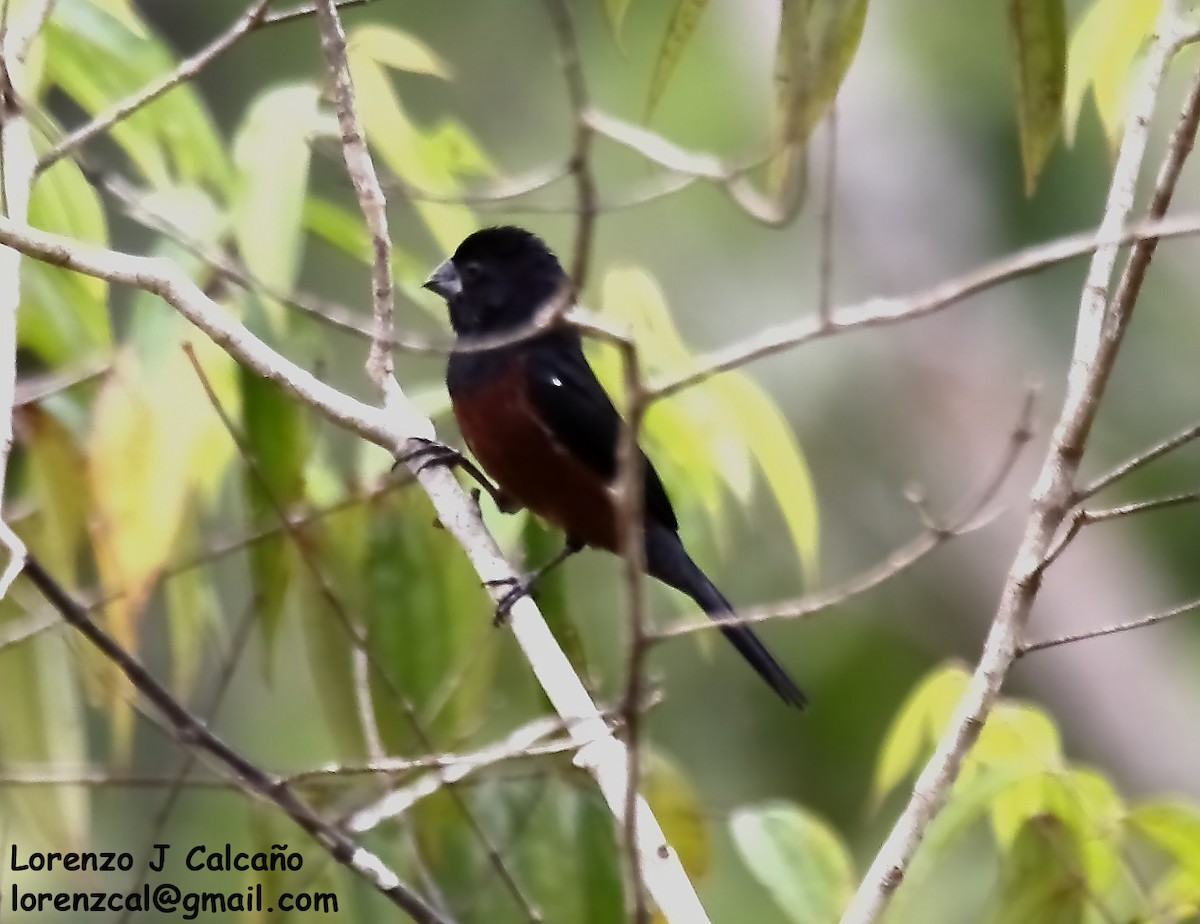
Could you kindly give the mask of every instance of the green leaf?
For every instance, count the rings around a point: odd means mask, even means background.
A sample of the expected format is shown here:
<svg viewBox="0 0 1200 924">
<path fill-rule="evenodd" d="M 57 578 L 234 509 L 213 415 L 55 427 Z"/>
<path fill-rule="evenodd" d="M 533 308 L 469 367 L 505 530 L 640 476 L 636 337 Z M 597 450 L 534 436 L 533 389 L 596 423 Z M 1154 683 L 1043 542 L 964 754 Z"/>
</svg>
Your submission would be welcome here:
<svg viewBox="0 0 1200 924">
<path fill-rule="evenodd" d="M 77 653 L 73 652 L 67 632 L 61 628 L 36 634 L 16 644 L 0 648 L 0 699 L 7 707 L 0 710 L 0 766 L 11 769 L 26 767 L 74 768 L 88 765 L 87 728 L 79 683 Z M 57 850 L 86 850 L 89 843 L 90 796 L 87 786 L 54 786 L 26 788 L 18 797 L 4 799 L 6 822 L 14 816 L 41 842 Z M 0 626 L 8 626 L 13 619 L 24 618 L 8 597 L 0 602 Z M 35 591 L 26 585 L 25 591 L 34 596 Z"/>
<path fill-rule="evenodd" d="M 645 446 L 667 483 L 688 483 L 690 492 L 679 503 L 684 533 L 692 532 L 696 513 L 704 513 L 715 536 L 724 536 L 725 490 L 744 504 L 750 499 L 754 468 L 760 469 L 779 507 L 806 573 L 815 574 L 818 543 L 816 501 L 804 459 L 788 424 L 769 397 L 752 379 L 739 372 L 730 372 L 653 405 L 644 420 Z M 673 323 L 664 295 L 653 277 L 641 267 L 619 265 L 606 271 L 602 288 L 603 315 L 629 330 L 650 375 L 666 375 L 692 366 L 692 356 Z M 618 406 L 622 405 L 622 362 L 618 351 L 608 344 L 588 343 L 588 357 Z"/>
<path fill-rule="evenodd" d="M 592 793 L 580 792 L 575 799 L 577 818 L 577 849 L 581 879 L 581 906 L 583 910 L 583 924 L 620 924 L 625 921 L 624 894 L 615 825 L 612 814 L 600 798 Z"/>
<path fill-rule="evenodd" d="M 1006 858 L 1000 893 L 990 924 L 1082 924 L 1088 900 L 1078 843 L 1069 828 L 1054 815 L 1040 815 L 1029 819 L 1021 828 Z"/>
<path fill-rule="evenodd" d="M 1134 830 L 1169 854 L 1181 868 L 1200 881 L 1200 807 L 1180 801 L 1161 801 L 1141 806 L 1131 813 L 1129 821 Z"/>
<path fill-rule="evenodd" d="M 1071 36 L 1067 57 L 1067 71 L 1063 107 L 1064 128 L 1067 145 L 1073 142 L 1084 97 L 1090 88 L 1108 141 L 1114 150 L 1119 142 L 1123 123 L 1127 88 L 1132 68 L 1140 49 L 1153 30 L 1161 0 L 1095 0 L 1086 10 Z"/>
<path fill-rule="evenodd" d="M 86 472 L 86 460 L 82 448 L 70 430 L 52 414 L 36 405 L 14 409 L 15 428 L 29 461 L 30 487 L 38 505 L 37 535 L 29 537 L 33 547 L 52 573 L 69 586 L 77 585 L 79 554 L 86 538 L 90 501 Z"/>
<path fill-rule="evenodd" d="M 832 104 L 857 51 L 865 23 L 868 0 L 783 0 L 775 67 L 776 89 L 776 136 L 783 148 L 768 166 L 768 185 L 773 194 L 799 201 L 799 197 L 788 191 L 798 189 L 805 160 L 804 148 L 811 133 Z"/>
<path fill-rule="evenodd" d="M 311 194 L 304 199 L 303 223 L 309 231 L 353 258 L 369 265 L 373 258 L 373 249 L 369 234 L 365 229 L 361 215 L 354 214 L 338 204 Z"/>
<path fill-rule="evenodd" d="M 1066 15 L 1063 0 L 1008 0 L 1008 16 L 1017 78 L 1018 124 L 1026 194 L 1031 195 L 1060 129 L 1066 71 Z"/>
<path fill-rule="evenodd" d="M 171 653 L 172 685 L 178 697 L 187 700 L 195 689 L 208 641 L 221 632 L 220 604 L 212 574 L 203 566 L 195 566 L 171 576 L 163 585 L 163 596 L 167 617 Z M 180 557 L 202 553 L 203 544 L 194 508 L 188 518 L 175 551 Z"/>
<path fill-rule="evenodd" d="M 112 340 L 107 302 L 108 287 L 106 282 L 39 261 L 29 260 L 22 265 L 23 304 L 18 316 L 18 340 L 21 346 L 36 353 L 49 365 L 57 366 L 70 362 L 83 362 L 109 352 Z M 35 183 L 31 191 L 28 213 L 30 225 L 76 239 L 100 245 L 108 245 L 108 231 L 104 213 L 97 194 L 73 161 L 62 160 L 46 171 Z"/>
<path fill-rule="evenodd" d="M 1015 765 L 1031 770 L 1056 771 L 1063 766 L 1061 742 L 1058 731 L 1051 717 L 1038 707 L 1022 703 L 1002 702 L 992 711 L 969 758 L 972 763 L 982 764 Z"/>
<path fill-rule="evenodd" d="M 455 160 L 447 157 L 448 136 L 443 128 L 424 132 L 415 125 L 402 105 L 388 69 L 401 69 L 445 78 L 446 70 L 431 52 L 406 33 L 383 26 L 371 26 L 354 30 L 348 36 L 348 56 L 360 116 L 368 140 L 395 174 L 419 189 L 440 194 L 452 194 L 460 189 L 456 171 L 464 162 L 469 165 L 487 161 L 482 152 L 464 129 L 459 128 L 452 142 L 460 148 L 472 149 Z M 414 205 L 441 247 L 448 252 L 477 227 L 474 216 L 466 206 L 420 200 Z"/>
<path fill-rule="evenodd" d="M 666 32 L 656 60 L 649 87 L 646 110 L 647 118 L 656 107 L 685 48 L 692 36 L 704 11 L 708 5 L 708 0 L 676 0 Z"/>
<path fill-rule="evenodd" d="M 176 66 L 175 58 L 164 43 L 145 29 L 131 30 L 126 17 L 116 16 L 90 0 L 62 0 L 56 3 L 45 33 L 47 44 L 47 77 L 90 115 L 95 115 L 130 97 Z M 112 126 L 110 133 L 144 177 L 154 185 L 165 185 L 176 179 L 226 189 L 232 174 L 224 147 L 196 89 L 186 81 Z"/>
<path fill-rule="evenodd" d="M 659 822 L 668 841 L 675 850 L 689 879 L 695 882 L 706 874 L 710 866 L 712 847 L 707 822 L 707 808 L 700 798 L 691 781 L 679 767 L 658 750 L 646 749 L 642 781 L 642 792 Z"/>
<path fill-rule="evenodd" d="M 302 225 L 310 162 L 310 139 L 318 124 L 318 94 L 316 88 L 307 84 L 281 86 L 259 96 L 249 108 L 234 139 L 233 153 L 237 174 L 232 210 L 234 235 L 240 255 L 251 275 L 271 291 L 286 292 L 293 289 L 302 252 Z M 270 298 L 264 299 L 273 328 L 280 334 L 287 320 L 281 304 Z"/>
<path fill-rule="evenodd" d="M 281 524 L 276 504 L 289 511 L 305 498 L 305 467 L 310 445 L 305 409 L 277 385 L 239 366 L 239 374 L 242 399 L 242 427 L 249 456 L 243 476 L 251 529 L 258 530 Z M 251 584 L 256 595 L 256 609 L 269 655 L 278 626 L 287 592 L 299 568 L 292 540 L 283 529 L 253 544 L 249 550 Z"/>
<path fill-rule="evenodd" d="M 296 591 L 285 599 L 293 603 L 301 620 L 307 664 L 320 700 L 326 725 L 344 755 L 365 755 L 363 721 L 356 693 L 353 637 L 331 607 L 309 568 L 294 561 L 292 585 Z M 321 569 L 321 575 L 332 587 L 337 599 L 352 620 L 361 616 L 363 604 L 362 582 L 368 509 L 365 505 L 352 505 L 299 528 Z"/>
<path fill-rule="evenodd" d="M 793 924 L 831 924 L 836 921 L 853 894 L 854 872 L 848 850 L 832 828 L 806 811 L 786 803 L 768 804 L 735 812 L 731 824 L 734 844 L 750 872 L 768 891 Z"/>
<path fill-rule="evenodd" d="M 364 57 L 378 64 L 394 69 L 449 79 L 451 70 L 433 50 L 410 34 L 385 25 L 371 24 L 355 28 L 349 35 L 347 41 L 347 53 L 355 58 Z"/>
<path fill-rule="evenodd" d="M 947 665 L 932 672 L 917 686 L 900 707 L 885 737 L 872 785 L 872 796 L 876 802 L 880 801 L 914 770 L 923 753 L 930 748 L 937 735 L 948 720 L 963 692 L 970 676 L 958 665 Z"/>
<path fill-rule="evenodd" d="M 432 712 L 438 717 L 434 729 L 456 738 L 472 731 L 490 689 L 496 646 L 480 646 L 481 627 L 486 627 L 491 604 L 458 544 L 436 524 L 436 514 L 424 492 L 411 491 L 382 498 L 372 505 L 362 580 L 369 646 L 388 676 L 372 675 L 378 722 L 385 741 L 399 753 L 414 746 L 411 727 L 394 701 L 394 686 L 428 717 Z"/>
<path fill-rule="evenodd" d="M 631 0 L 603 0 L 604 10 L 615 42 L 620 48 L 622 28 L 626 15 L 631 4 Z"/>
<path fill-rule="evenodd" d="M 1110 783 L 1098 773 L 1080 770 L 1031 771 L 996 795 L 991 808 L 992 824 L 999 844 L 1010 847 L 1029 821 L 1043 815 L 1053 816 L 1071 832 L 1079 846 L 1080 868 L 1093 892 L 1101 892 L 1109 886 L 1122 865 L 1119 849 L 1119 838 L 1124 805 Z"/>
</svg>

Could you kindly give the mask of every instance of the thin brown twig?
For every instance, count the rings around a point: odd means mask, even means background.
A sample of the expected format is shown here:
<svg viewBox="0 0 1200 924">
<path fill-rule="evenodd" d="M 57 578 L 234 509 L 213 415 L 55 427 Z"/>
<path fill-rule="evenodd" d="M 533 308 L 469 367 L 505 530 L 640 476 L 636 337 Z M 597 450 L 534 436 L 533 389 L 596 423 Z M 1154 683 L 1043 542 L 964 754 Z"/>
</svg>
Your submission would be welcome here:
<svg viewBox="0 0 1200 924">
<path fill-rule="evenodd" d="M 200 51 L 181 62 L 175 69 L 148 85 L 136 94 L 100 113 L 91 120 L 68 134 L 37 160 L 35 175 L 42 172 L 66 155 L 95 137 L 110 130 L 113 126 L 175 87 L 191 79 L 260 23 L 271 0 L 254 0 L 233 25 Z"/>
<path fill-rule="evenodd" d="M 1077 507 L 1069 517 L 1066 528 L 1062 530 L 1045 555 L 1039 569 L 1042 573 L 1049 568 L 1065 551 L 1085 526 L 1146 512 L 1150 512 L 1200 501 L 1200 492 L 1190 492 L 1107 508 L 1091 509 Z"/>
<path fill-rule="evenodd" d="M 825 147 L 826 171 L 820 217 L 820 242 L 818 276 L 818 317 L 822 327 L 827 326 L 833 303 L 834 228 L 836 193 L 838 146 L 838 123 L 837 104 L 835 99 L 830 106 L 825 125 Z"/>
<path fill-rule="evenodd" d="M 1114 240 L 1133 209 L 1136 183 L 1147 148 L 1149 127 L 1170 61 L 1177 49 L 1182 27 L 1178 0 L 1164 0 L 1157 20 L 1154 37 L 1130 95 L 1124 133 L 1097 235 L 1102 242 L 1092 257 L 1080 298 L 1076 335 L 1063 404 L 1032 494 L 1030 512 L 977 666 L 906 803 L 843 916 L 841 924 L 871 924 L 879 918 L 902 881 L 930 824 L 945 805 L 963 762 L 989 716 L 1018 651 L 1042 581 L 1041 561 L 1069 510 L 1078 470 L 1104 390 L 1114 365 L 1122 334 L 1139 293 L 1142 275 L 1129 269 L 1148 258 L 1141 242 L 1132 248 L 1121 284 L 1109 302 L 1110 283 L 1119 248 Z M 1171 197 L 1186 151 L 1178 142 L 1169 147 L 1155 190 L 1151 218 L 1161 217 Z M 1196 126 L 1186 106 L 1179 123 Z"/>
<path fill-rule="evenodd" d="M 302 4 L 296 7 L 266 14 L 261 21 L 261 27 L 281 24 L 304 18 L 314 14 L 317 10 L 316 4 L 311 2 Z M 337 0 L 337 6 L 339 10 L 343 10 L 372 3 L 374 0 Z"/>
<path fill-rule="evenodd" d="M 947 518 L 944 523 L 936 523 L 919 504 L 918 509 L 926 528 L 877 564 L 829 589 L 761 607 L 742 609 L 729 616 L 699 620 L 688 619 L 657 631 L 652 640 L 657 642 L 729 625 L 744 625 L 778 619 L 798 619 L 810 617 L 845 603 L 877 587 L 908 569 L 951 540 L 982 528 L 993 521 L 994 515 L 986 513 L 1013 471 L 1024 449 L 1033 438 L 1032 422 L 1036 389 L 1030 388 L 1022 405 L 1018 422 L 1010 434 L 1007 446 L 994 471 L 973 497 L 963 504 L 961 511 Z"/>
<path fill-rule="evenodd" d="M 581 292 L 586 284 L 591 255 L 597 209 L 597 192 L 590 157 L 594 131 L 584 115 L 589 107 L 589 97 L 578 40 L 572 19 L 572 12 L 566 0 L 545 0 L 545 5 L 557 38 L 557 45 L 574 124 L 573 148 L 568 163 L 568 169 L 574 179 L 576 190 L 576 233 L 572 266 L 570 277 L 575 293 Z"/>
<path fill-rule="evenodd" d="M 385 199 L 355 108 L 353 84 L 348 61 L 345 32 L 334 0 L 316 0 L 322 48 L 332 80 L 336 114 L 341 134 L 341 146 L 347 172 L 356 194 L 371 240 L 373 255 L 372 284 L 371 288 L 374 326 L 374 333 L 366 364 L 367 376 L 387 398 L 388 380 L 392 378 L 393 366 L 389 344 L 393 331 L 393 291 L 390 268 L 391 245 Z"/>
<path fill-rule="evenodd" d="M 1139 619 L 1102 628 L 1080 632 L 1022 645 L 1016 654 L 1017 659 L 1034 652 L 1090 639 L 1102 637 L 1134 630 L 1150 626 L 1196 610 L 1200 608 L 1200 599 L 1196 599 L 1177 606 Z"/>
<path fill-rule="evenodd" d="M 212 725 L 219 711 L 254 624 L 254 617 L 257 607 L 253 601 L 240 614 L 231 646 L 219 669 L 215 688 L 205 716 L 202 720 L 207 725 Z M 189 776 L 198 759 L 199 751 L 184 747 L 183 758 L 171 777 L 173 782 L 168 788 L 166 797 L 156 811 L 150 825 L 150 831 L 145 840 L 142 855 L 149 855 L 154 845 L 160 841 L 167 822 L 185 788 Z M 140 869 L 132 892 L 140 891 L 148 879 L 151 870 L 147 866 Z M 117 922 L 127 922 L 135 911 L 125 908 Z"/>
<path fill-rule="evenodd" d="M 1107 473 L 1093 480 L 1086 486 L 1077 490 L 1074 495 L 1077 503 L 1086 500 L 1122 478 L 1178 448 L 1200 437 L 1200 424 L 1194 424 L 1182 430 L 1170 438 L 1159 443 L 1148 450 L 1140 453 L 1119 465 Z"/>
<path fill-rule="evenodd" d="M 320 844 L 338 862 L 366 879 L 420 924 L 449 924 L 447 919 L 406 886 L 375 854 L 355 843 L 326 822 L 277 779 L 228 746 L 155 680 L 142 664 L 92 621 L 85 610 L 65 591 L 34 557 L 26 553 L 23 572 L 61 615 L 125 675 L 133 686 L 163 715 L 178 737 L 191 747 L 202 750 L 231 772 L 239 789 L 273 803 Z"/>
<path fill-rule="evenodd" d="M 1200 216 L 1190 215 L 1171 219 L 1150 219 L 1123 229 L 1086 232 L 1049 241 L 1016 252 L 908 297 L 875 298 L 833 311 L 823 327 L 819 317 L 809 317 L 769 327 L 756 334 L 697 359 L 694 369 L 650 384 L 648 400 L 655 401 L 695 385 L 722 372 L 738 368 L 750 362 L 827 337 L 913 320 L 939 311 L 1000 284 L 1105 248 L 1122 246 L 1152 239 L 1156 240 L 1200 234 Z"/>
</svg>

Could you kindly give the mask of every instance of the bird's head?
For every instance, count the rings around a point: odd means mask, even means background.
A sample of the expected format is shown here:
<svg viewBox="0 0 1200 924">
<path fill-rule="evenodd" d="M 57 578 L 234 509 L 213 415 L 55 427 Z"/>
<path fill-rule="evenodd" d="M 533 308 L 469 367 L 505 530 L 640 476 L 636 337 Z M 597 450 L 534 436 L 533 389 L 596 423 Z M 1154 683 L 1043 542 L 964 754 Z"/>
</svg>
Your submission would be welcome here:
<svg viewBox="0 0 1200 924">
<path fill-rule="evenodd" d="M 531 322 L 535 316 L 566 284 L 566 274 L 552 251 L 533 233 L 514 226 L 484 228 L 468 236 L 451 256 L 435 269 L 423 285 L 447 301 L 452 326 L 458 335 L 492 335 L 515 329 Z"/>
</svg>

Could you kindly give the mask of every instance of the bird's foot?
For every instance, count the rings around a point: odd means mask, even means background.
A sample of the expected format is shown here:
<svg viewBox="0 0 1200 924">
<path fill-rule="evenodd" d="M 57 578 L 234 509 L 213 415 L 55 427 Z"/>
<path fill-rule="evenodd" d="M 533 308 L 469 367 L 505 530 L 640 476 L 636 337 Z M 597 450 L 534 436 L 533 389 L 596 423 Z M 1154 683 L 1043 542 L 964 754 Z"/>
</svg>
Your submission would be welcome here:
<svg viewBox="0 0 1200 924">
<path fill-rule="evenodd" d="M 427 468 L 434 465 L 459 466 L 464 464 L 466 460 L 462 453 L 452 447 L 440 442 L 420 437 L 411 437 L 408 445 L 417 444 L 416 448 L 410 450 L 397 456 L 392 469 L 393 471 L 402 464 L 407 464 L 417 461 L 415 474 L 419 474 Z"/>
<path fill-rule="evenodd" d="M 510 615 L 512 607 L 523 597 L 529 595 L 538 573 L 534 573 L 515 577 L 484 581 L 485 586 L 492 587 L 508 587 L 507 591 L 497 602 L 493 618 L 493 626 L 502 627 L 507 621 Z"/>
<path fill-rule="evenodd" d="M 419 474 L 427 468 L 434 465 L 441 465 L 464 470 L 487 492 L 502 513 L 510 514 L 518 512 L 523 507 L 512 495 L 492 483 L 481 470 L 460 451 L 444 443 L 419 437 L 412 437 L 409 442 L 418 444 L 416 448 L 397 457 L 392 469 L 393 471 L 400 465 L 419 460 L 415 473 Z"/>
</svg>

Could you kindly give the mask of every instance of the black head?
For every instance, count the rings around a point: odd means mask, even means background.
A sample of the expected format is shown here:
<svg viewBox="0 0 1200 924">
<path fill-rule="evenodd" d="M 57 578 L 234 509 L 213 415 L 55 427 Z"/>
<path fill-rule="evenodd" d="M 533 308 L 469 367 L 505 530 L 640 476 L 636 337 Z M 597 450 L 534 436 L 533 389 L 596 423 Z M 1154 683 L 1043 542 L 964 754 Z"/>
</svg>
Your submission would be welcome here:
<svg viewBox="0 0 1200 924">
<path fill-rule="evenodd" d="M 438 266 L 423 285 L 447 300 L 452 327 L 458 335 L 482 335 L 499 333 L 529 323 L 538 311 L 552 299 L 566 281 L 566 275 L 554 254 L 537 236 L 519 227 L 503 226 L 482 229 L 466 238 L 451 257 Z"/>
</svg>

